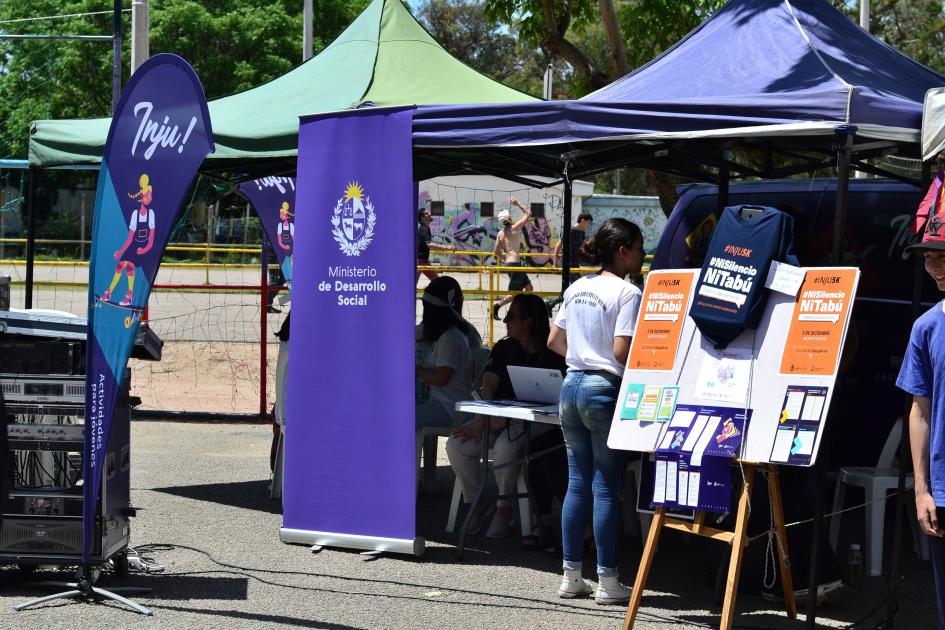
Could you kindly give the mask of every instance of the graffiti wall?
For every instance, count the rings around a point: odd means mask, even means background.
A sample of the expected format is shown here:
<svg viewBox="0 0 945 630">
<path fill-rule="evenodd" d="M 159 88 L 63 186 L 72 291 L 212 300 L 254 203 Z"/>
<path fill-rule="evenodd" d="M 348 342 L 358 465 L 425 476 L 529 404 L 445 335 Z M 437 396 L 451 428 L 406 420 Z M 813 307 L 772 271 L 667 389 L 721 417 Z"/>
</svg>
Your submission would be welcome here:
<svg viewBox="0 0 945 630">
<path fill-rule="evenodd" d="M 510 198 L 514 197 L 523 204 L 533 209 L 533 217 L 525 226 L 522 240 L 525 251 L 537 255 L 530 257 L 529 264 L 536 266 L 551 265 L 554 245 L 560 236 L 563 213 L 563 191 L 560 186 L 541 189 L 523 187 L 516 183 L 488 176 L 458 176 L 438 178 L 421 182 L 419 186 L 419 207 L 431 211 L 433 218 L 431 228 L 435 243 L 454 245 L 462 249 L 491 253 L 494 249 L 496 235 L 500 227 L 495 217 L 503 210 L 509 210 L 514 221 L 521 216 L 521 211 L 510 203 Z M 573 187 L 573 214 L 581 213 L 583 199 L 594 193 L 592 183 L 577 181 Z M 433 258 L 445 264 L 458 265 L 478 265 L 481 256 L 457 255 L 448 256 L 434 253 Z M 486 264 L 492 263 L 490 258 L 484 257 Z"/>
<path fill-rule="evenodd" d="M 533 210 L 533 217 L 524 228 L 523 245 L 527 252 L 538 255 L 530 257 L 530 264 L 536 266 L 551 265 L 554 247 L 562 234 L 563 212 L 563 189 L 553 186 L 546 189 L 526 188 L 516 183 L 488 176 L 460 176 L 438 178 L 421 182 L 419 186 L 419 207 L 431 211 L 433 218 L 431 229 L 435 243 L 454 245 L 468 251 L 493 252 L 499 226 L 496 217 L 502 210 L 509 210 L 514 220 L 521 216 L 521 211 L 509 203 L 512 196 Z M 573 186 L 573 221 L 583 212 L 590 213 L 594 219 L 591 231 L 610 217 L 622 217 L 636 223 L 644 233 L 644 247 L 649 253 L 655 248 L 667 221 L 657 197 L 608 195 L 593 194 L 593 184 L 577 180 Z M 492 263 L 491 258 L 467 255 L 445 255 L 434 252 L 433 257 L 438 263 L 454 265 L 478 265 L 481 257 L 487 265 Z"/>
</svg>

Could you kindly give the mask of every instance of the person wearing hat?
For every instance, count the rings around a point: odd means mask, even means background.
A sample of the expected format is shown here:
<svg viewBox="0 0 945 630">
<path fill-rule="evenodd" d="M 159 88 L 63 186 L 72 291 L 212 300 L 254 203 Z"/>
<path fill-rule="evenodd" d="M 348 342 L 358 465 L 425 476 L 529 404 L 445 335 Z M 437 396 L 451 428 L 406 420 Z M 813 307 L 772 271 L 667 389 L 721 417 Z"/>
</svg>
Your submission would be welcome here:
<svg viewBox="0 0 945 630">
<path fill-rule="evenodd" d="M 945 630 L 945 301 L 940 301 L 915 321 L 896 385 L 914 396 L 909 418 L 909 433 L 914 469 L 916 512 L 921 529 L 929 536 L 938 613 L 939 627 Z M 920 242 L 907 247 L 923 257 L 925 270 L 932 278 L 940 291 L 945 291 L 945 211 L 941 211 L 940 186 L 930 207 Z"/>
<path fill-rule="evenodd" d="M 521 237 L 522 229 L 531 217 L 531 210 L 512 196 L 509 203 L 518 207 L 523 211 L 523 215 L 516 222 L 512 222 L 510 209 L 504 209 L 498 214 L 497 219 L 502 228 L 498 233 L 496 237 L 494 253 L 496 263 L 507 267 L 517 267 L 522 266 L 519 254 L 521 246 Z M 532 291 L 532 283 L 525 272 L 513 271 L 508 273 L 509 277 L 508 291 Z M 514 295 L 509 295 L 494 303 L 492 310 L 493 318 L 499 320 L 499 308 L 512 301 Z M 504 253 L 504 261 L 499 263 L 500 258 Z"/>
<path fill-rule="evenodd" d="M 416 427 L 430 426 L 447 427 L 453 425 L 455 402 L 469 397 L 473 383 L 472 355 L 468 338 L 470 325 L 462 317 L 460 313 L 463 301 L 462 291 L 457 281 L 449 276 L 440 276 L 432 281 L 424 290 L 422 301 L 422 336 L 417 342 L 418 363 L 416 367 L 416 378 L 429 386 L 429 399 L 416 402 Z"/>
</svg>

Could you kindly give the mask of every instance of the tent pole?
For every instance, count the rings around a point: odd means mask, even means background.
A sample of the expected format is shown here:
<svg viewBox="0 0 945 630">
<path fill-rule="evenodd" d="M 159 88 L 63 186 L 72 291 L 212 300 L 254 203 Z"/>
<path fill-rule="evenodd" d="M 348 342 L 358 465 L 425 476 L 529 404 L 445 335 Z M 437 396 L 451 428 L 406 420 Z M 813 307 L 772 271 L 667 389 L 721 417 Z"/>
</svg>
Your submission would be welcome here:
<svg viewBox="0 0 945 630">
<path fill-rule="evenodd" d="M 912 395 L 904 395 L 903 426 L 900 438 L 899 451 L 899 465 L 892 553 L 886 576 L 887 584 L 887 592 L 895 592 L 896 582 L 900 579 L 899 570 L 902 530 L 906 506 L 906 477 L 910 471 L 912 462 L 909 435 L 909 418 L 912 402 Z M 913 286 L 911 312 L 913 322 L 920 314 L 921 308 L 923 269 L 922 258 L 917 253 L 913 253 Z M 889 597 L 887 602 L 886 619 L 886 628 L 893 628 L 895 614 L 898 608 L 893 598 Z M 922 162 L 921 189 L 925 190 L 931 185 L 931 163 Z"/>
<path fill-rule="evenodd" d="M 122 35 L 122 0 L 114 0 L 113 7 L 113 51 L 112 74 L 112 115 L 116 112 L 120 96 L 121 88 L 121 57 Z"/>
<path fill-rule="evenodd" d="M 841 265 L 843 260 L 849 186 L 850 166 L 854 134 L 843 132 L 838 134 L 836 145 L 837 157 L 837 183 L 832 260 L 834 265 Z"/>
<path fill-rule="evenodd" d="M 35 200 L 37 186 L 36 183 L 36 168 L 30 168 L 28 172 L 28 182 L 27 186 L 28 190 L 27 205 L 28 223 L 26 257 L 26 270 L 24 304 L 24 309 L 33 309 L 33 303 L 34 269 L 35 255 L 36 206 Z"/>
<path fill-rule="evenodd" d="M 572 213 L 572 199 L 573 193 L 571 181 L 567 174 L 567 169 L 565 169 L 564 180 L 564 197 L 561 238 L 563 242 L 562 248 L 561 289 L 562 295 L 570 284 L 571 254 L 572 240 L 571 235 Z"/>
<path fill-rule="evenodd" d="M 260 390 L 259 413 L 261 418 L 265 418 L 267 405 L 267 332 L 267 323 L 269 289 L 268 282 L 269 254 L 270 246 L 264 235 L 262 239 L 261 256 L 262 260 L 260 286 L 261 305 L 260 318 Z"/>
<path fill-rule="evenodd" d="M 730 181 L 731 171 L 728 165 L 723 162 L 719 169 L 719 177 L 717 201 L 718 201 L 718 216 L 720 216 L 725 207 L 729 206 L 730 192 Z M 728 151 L 724 150 L 722 152 L 723 160 L 728 158 Z"/>
<path fill-rule="evenodd" d="M 815 482 L 814 503 L 815 509 L 810 552 L 810 565 L 809 570 L 806 627 L 812 629 L 816 627 L 817 592 L 819 584 L 819 552 L 824 524 L 823 492 L 826 472 L 826 457 L 819 457 L 814 466 Z M 839 132 L 834 146 L 837 158 L 837 183 L 832 260 L 834 265 L 840 266 L 843 256 L 844 237 L 846 228 L 846 217 L 853 135 L 845 131 Z M 838 394 L 836 390 L 828 412 L 828 418 L 834 415 Z M 830 424 L 826 423 L 822 440 L 826 440 Z"/>
</svg>

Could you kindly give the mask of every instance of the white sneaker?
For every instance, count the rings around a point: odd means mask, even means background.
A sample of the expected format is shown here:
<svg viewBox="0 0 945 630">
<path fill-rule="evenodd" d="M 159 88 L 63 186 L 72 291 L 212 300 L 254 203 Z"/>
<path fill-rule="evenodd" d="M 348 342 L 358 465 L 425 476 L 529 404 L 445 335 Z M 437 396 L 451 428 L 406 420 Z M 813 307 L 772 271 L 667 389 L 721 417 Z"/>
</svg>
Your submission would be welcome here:
<svg viewBox="0 0 945 630">
<path fill-rule="evenodd" d="M 595 603 L 602 605 L 620 604 L 624 605 L 628 603 L 631 595 L 631 587 L 621 584 L 616 576 L 610 576 L 608 577 L 600 576 L 598 586 L 595 597 Z"/>
<path fill-rule="evenodd" d="M 558 590 L 558 595 L 560 598 L 571 599 L 588 596 L 594 592 L 594 587 L 592 583 L 582 577 L 580 571 L 569 571 L 565 570 L 561 585 Z"/>
</svg>

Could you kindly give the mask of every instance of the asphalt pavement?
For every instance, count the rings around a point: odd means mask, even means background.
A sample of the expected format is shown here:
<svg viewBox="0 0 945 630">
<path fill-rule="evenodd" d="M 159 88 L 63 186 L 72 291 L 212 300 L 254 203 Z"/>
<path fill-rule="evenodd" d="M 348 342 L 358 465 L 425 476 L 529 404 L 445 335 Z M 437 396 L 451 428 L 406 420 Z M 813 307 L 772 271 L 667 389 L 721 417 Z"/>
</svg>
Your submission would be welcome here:
<svg viewBox="0 0 945 630">
<path fill-rule="evenodd" d="M 155 589 L 134 599 L 156 611 L 154 619 L 145 619 L 119 605 L 60 601 L 18 613 L 10 611 L 13 604 L 51 592 L 49 588 L 29 585 L 14 568 L 0 568 L 0 626 L 27 629 L 132 627 L 185 628 L 617 628 L 623 622 L 624 608 L 596 606 L 592 600 L 561 600 L 555 597 L 561 561 L 521 550 L 517 536 L 495 541 L 473 536 L 463 563 L 454 559 L 455 536 L 444 531 L 453 476 L 445 462 L 442 444 L 436 486 L 419 494 L 418 535 L 427 538 L 427 553 L 421 558 L 385 554 L 372 559 L 351 551 L 328 549 L 314 555 L 306 546 L 281 544 L 277 538 L 281 520 L 279 502 L 268 499 L 270 426 L 257 425 L 133 422 L 132 502 L 140 510 L 132 525 L 132 544 L 166 569 L 150 575 L 133 574 L 127 583 Z M 662 536 L 636 628 L 717 627 L 719 610 L 713 580 L 724 545 L 669 532 Z M 901 628 L 931 627 L 935 622 L 930 566 L 914 558 L 908 531 L 903 538 L 904 583 L 895 594 L 901 609 L 896 621 Z M 819 627 L 846 627 L 879 606 L 884 614 L 885 585 L 879 578 L 867 578 L 859 589 L 846 588 L 819 609 Z M 790 622 L 779 607 L 752 593 L 738 598 L 736 624 L 743 628 L 803 628 L 803 618 Z M 640 551 L 638 540 L 622 536 L 619 567 L 626 581 L 632 581 Z M 842 539 L 862 537 L 862 512 L 847 514 Z M 742 586 L 750 589 L 760 577 L 745 574 Z M 881 617 L 873 615 L 858 627 L 872 628 Z M 101 586 L 120 584 L 107 573 L 100 580 Z M 586 577 L 592 578 L 593 556 L 586 557 Z M 51 579 L 58 574 L 42 570 L 34 578 Z"/>
</svg>

